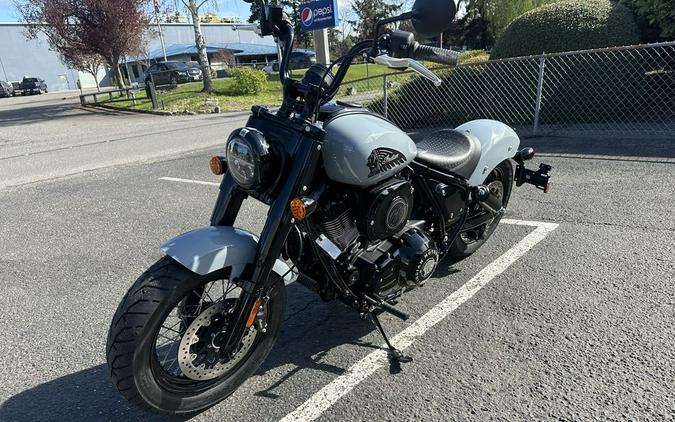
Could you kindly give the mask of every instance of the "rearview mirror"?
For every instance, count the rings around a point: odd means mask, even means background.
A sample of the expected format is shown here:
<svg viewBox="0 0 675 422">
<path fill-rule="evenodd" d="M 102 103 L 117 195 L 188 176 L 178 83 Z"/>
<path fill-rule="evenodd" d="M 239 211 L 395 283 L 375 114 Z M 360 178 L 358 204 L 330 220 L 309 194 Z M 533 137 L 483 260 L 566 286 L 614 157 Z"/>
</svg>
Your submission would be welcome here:
<svg viewBox="0 0 675 422">
<path fill-rule="evenodd" d="M 417 34 L 427 37 L 434 36 L 450 28 L 451 24 L 454 19 L 456 12 L 455 0 L 416 0 L 413 6 L 412 15 L 412 24 Z"/>
</svg>

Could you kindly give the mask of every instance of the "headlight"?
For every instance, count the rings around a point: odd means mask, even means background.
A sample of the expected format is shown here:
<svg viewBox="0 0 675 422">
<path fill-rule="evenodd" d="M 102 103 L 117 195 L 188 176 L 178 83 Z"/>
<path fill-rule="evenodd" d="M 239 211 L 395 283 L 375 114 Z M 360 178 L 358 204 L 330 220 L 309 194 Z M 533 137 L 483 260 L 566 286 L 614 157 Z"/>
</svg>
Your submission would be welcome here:
<svg viewBox="0 0 675 422">
<path fill-rule="evenodd" d="M 228 169 L 230 173 L 237 183 L 242 187 L 249 190 L 266 188 L 272 175 L 271 167 L 273 159 L 269 146 L 264 136 L 259 131 L 249 128 L 243 128 L 234 131 L 230 136 L 226 148 L 226 158 Z"/>
</svg>

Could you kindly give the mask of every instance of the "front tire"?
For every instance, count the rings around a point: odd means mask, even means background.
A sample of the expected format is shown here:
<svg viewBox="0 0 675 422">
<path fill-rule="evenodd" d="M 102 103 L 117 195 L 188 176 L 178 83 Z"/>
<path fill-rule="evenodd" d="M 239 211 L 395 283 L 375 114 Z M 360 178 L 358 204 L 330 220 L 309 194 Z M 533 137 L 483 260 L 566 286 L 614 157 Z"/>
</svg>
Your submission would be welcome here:
<svg viewBox="0 0 675 422">
<path fill-rule="evenodd" d="M 164 257 L 144 273 L 129 290 L 120 304 L 110 326 L 107 343 L 107 361 L 112 381 L 127 400 L 147 410 L 162 414 L 182 414 L 196 412 L 212 406 L 230 395 L 255 372 L 271 350 L 281 329 L 286 301 L 286 292 L 282 278 L 272 272 L 273 288 L 269 299 L 258 314 L 256 323 L 243 342 L 240 350 L 230 363 L 201 360 L 190 368 L 203 372 L 201 379 L 194 375 L 184 375 L 185 358 L 179 349 L 185 345 L 184 337 L 197 335 L 194 327 L 205 314 L 210 318 L 217 314 L 221 321 L 227 319 L 229 314 L 223 310 L 223 304 L 237 300 L 229 297 L 225 287 L 226 269 L 203 277 L 191 272 L 169 257 Z M 220 330 L 209 330 L 211 341 L 199 350 L 188 352 L 190 362 L 197 362 L 196 354 L 214 344 Z M 220 280 L 223 294 L 220 299 L 210 292 Z M 230 365 L 228 371 L 218 372 L 219 365 Z M 163 342 L 173 335 L 175 347 Z M 200 330 L 205 330 L 215 323 L 210 320 Z M 219 311 L 212 311 L 218 305 Z"/>
<path fill-rule="evenodd" d="M 469 232 L 461 232 L 459 236 L 455 239 L 448 252 L 448 256 L 455 260 L 461 260 L 467 258 L 484 245 L 494 232 L 498 225 L 502 217 L 498 215 L 488 226 L 478 230 L 473 230 Z M 513 167 L 510 160 L 505 160 L 496 167 L 489 175 L 484 184 L 494 192 L 494 189 L 498 190 L 502 200 L 503 207 L 507 208 L 512 189 L 514 174 Z M 478 208 L 476 212 L 482 212 Z"/>
</svg>

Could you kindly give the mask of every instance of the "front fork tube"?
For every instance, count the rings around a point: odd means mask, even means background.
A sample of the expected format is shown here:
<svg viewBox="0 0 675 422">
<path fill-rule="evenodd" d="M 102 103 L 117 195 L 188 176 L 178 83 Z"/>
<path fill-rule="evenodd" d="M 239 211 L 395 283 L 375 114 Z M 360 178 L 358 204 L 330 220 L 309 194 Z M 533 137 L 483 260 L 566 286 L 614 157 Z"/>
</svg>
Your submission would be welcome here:
<svg viewBox="0 0 675 422">
<path fill-rule="evenodd" d="M 295 197 L 305 194 L 315 173 L 321 154 L 321 142 L 308 138 L 304 138 L 299 141 L 292 159 L 292 165 L 285 183 L 269 210 L 266 223 L 261 234 L 253 274 L 250 282 L 245 282 L 242 294 L 234 310 L 235 321 L 228 333 L 224 351 L 231 356 L 235 354 L 245 333 L 246 323 L 257 299 L 263 299 L 271 287 L 270 274 L 274 265 L 280 254 L 287 237 L 294 224 L 292 218 L 289 203 Z"/>
<path fill-rule="evenodd" d="M 245 192 L 240 189 L 229 172 L 228 170 L 224 175 L 221 183 L 218 197 L 212 213 L 210 222 L 212 226 L 233 226 L 242 204 L 244 200 L 247 196 Z"/>
</svg>

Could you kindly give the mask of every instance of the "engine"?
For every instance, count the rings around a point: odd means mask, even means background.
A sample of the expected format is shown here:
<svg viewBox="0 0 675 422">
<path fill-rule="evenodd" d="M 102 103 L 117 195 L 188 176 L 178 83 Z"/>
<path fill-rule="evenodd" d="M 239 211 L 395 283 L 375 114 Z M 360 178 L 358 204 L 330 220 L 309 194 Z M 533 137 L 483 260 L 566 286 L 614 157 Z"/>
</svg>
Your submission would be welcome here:
<svg viewBox="0 0 675 422">
<path fill-rule="evenodd" d="M 342 252 L 337 260 L 344 279 L 353 289 L 376 294 L 383 299 L 394 297 L 403 291 L 424 283 L 433 273 L 438 263 L 439 253 L 434 243 L 422 229 L 422 224 L 411 225 L 409 220 L 412 212 L 413 202 L 413 188 L 409 181 L 393 179 L 375 187 L 364 190 L 355 190 L 343 189 L 331 193 L 328 200 L 322 203 L 319 222 L 322 233 Z"/>
<path fill-rule="evenodd" d="M 383 299 L 395 297 L 403 291 L 419 286 L 429 279 L 436 269 L 439 259 L 439 252 L 434 243 L 423 231 L 414 227 L 401 234 L 381 242 L 375 247 L 357 254 L 354 260 L 353 266 L 348 279 L 354 284 L 368 292 L 375 293 Z"/>
</svg>

